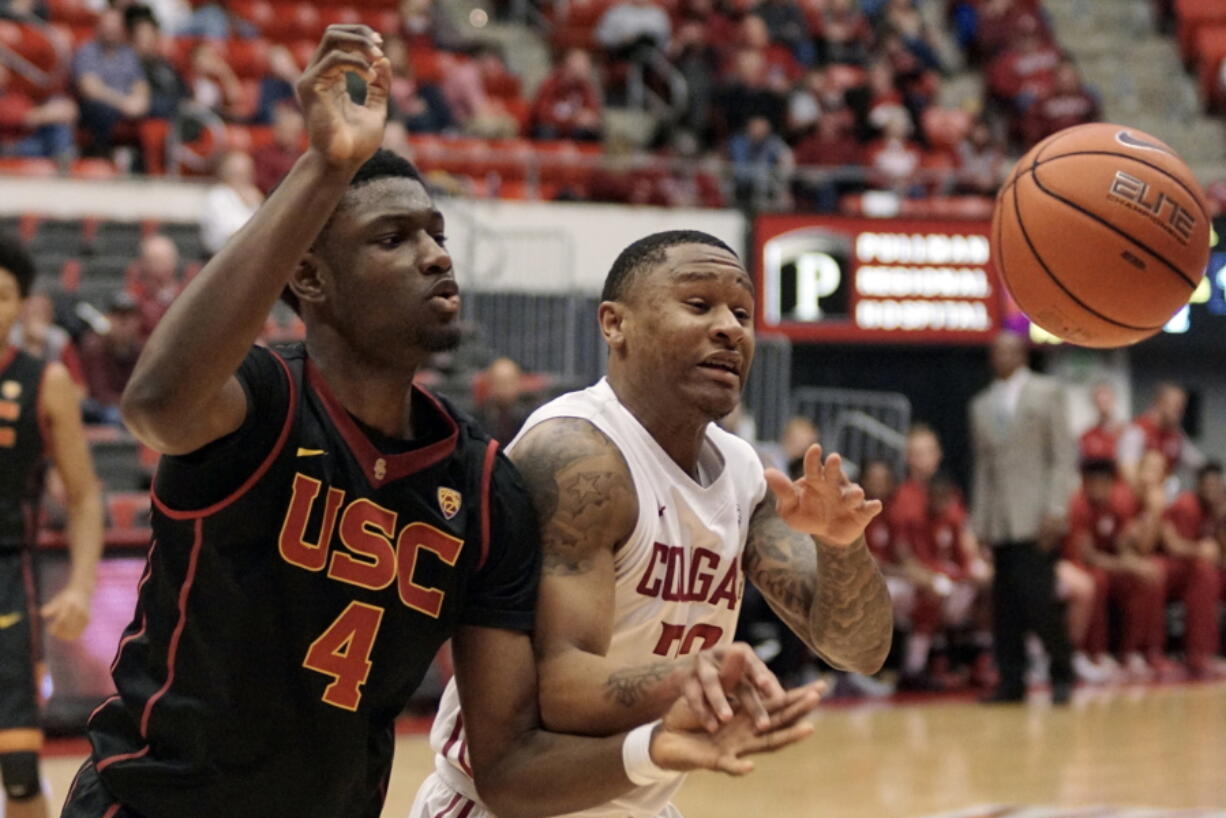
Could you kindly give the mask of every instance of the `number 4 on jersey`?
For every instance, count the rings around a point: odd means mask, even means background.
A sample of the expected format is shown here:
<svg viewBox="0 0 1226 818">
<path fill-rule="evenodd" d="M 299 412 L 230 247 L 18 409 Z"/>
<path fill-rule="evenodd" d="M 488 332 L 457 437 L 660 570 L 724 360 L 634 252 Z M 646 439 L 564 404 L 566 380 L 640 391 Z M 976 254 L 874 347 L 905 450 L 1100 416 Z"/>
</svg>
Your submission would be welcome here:
<svg viewBox="0 0 1226 818">
<path fill-rule="evenodd" d="M 340 708 L 356 712 L 361 698 L 361 686 L 366 682 L 372 666 L 370 656 L 384 612 L 382 608 L 353 601 L 310 646 L 302 666 L 334 678 L 321 696 L 324 702 Z"/>
</svg>

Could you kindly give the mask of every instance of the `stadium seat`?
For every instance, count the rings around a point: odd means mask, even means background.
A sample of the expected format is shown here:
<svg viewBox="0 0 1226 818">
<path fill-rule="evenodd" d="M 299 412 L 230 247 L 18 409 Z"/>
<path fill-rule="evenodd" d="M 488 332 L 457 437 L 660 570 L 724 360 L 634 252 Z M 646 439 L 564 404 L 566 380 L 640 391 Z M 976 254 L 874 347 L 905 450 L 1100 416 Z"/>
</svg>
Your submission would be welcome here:
<svg viewBox="0 0 1226 818">
<path fill-rule="evenodd" d="M 267 70 L 267 59 L 268 45 L 267 41 L 260 39 L 233 39 L 226 41 L 224 59 L 241 79 L 257 79 L 263 76 Z"/>
<path fill-rule="evenodd" d="M 1176 37 L 1182 58 L 1189 63 L 1196 61 L 1198 54 L 1197 33 L 1203 26 L 1217 24 L 1226 24 L 1226 5 L 1219 0 L 1175 0 L 1174 9 L 1176 20 Z"/>
<path fill-rule="evenodd" d="M 73 178 L 96 180 L 111 179 L 118 175 L 118 171 L 113 162 L 107 159 L 99 158 L 74 159 L 69 169 L 70 174 Z"/>
<path fill-rule="evenodd" d="M 145 529 L 149 527 L 150 498 L 148 492 L 138 491 L 107 492 L 105 497 L 107 522 L 109 528 L 125 531 L 133 529 Z"/>
<path fill-rule="evenodd" d="M 1201 26 L 1196 35 L 1196 48 L 1199 83 L 1203 97 L 1212 109 L 1220 107 L 1222 102 L 1218 86 L 1219 69 L 1226 56 L 1226 24 Z"/>
<path fill-rule="evenodd" d="M 49 19 L 55 22 L 63 23 L 74 26 L 93 26 L 97 18 L 97 13 L 85 0 L 48 0 L 47 4 L 49 13 Z"/>
<path fill-rule="evenodd" d="M 54 161 L 49 159 L 4 157 L 0 159 L 0 174 L 7 174 L 20 176 L 51 177 L 57 175 L 57 167 Z"/>
<path fill-rule="evenodd" d="M 98 224 L 90 242 L 91 248 L 97 256 L 124 256 L 130 259 L 135 257 L 139 252 L 139 247 L 143 232 L 142 224 L 132 222 L 125 222 L 105 221 Z"/>
<path fill-rule="evenodd" d="M 82 252 L 86 244 L 84 222 L 78 219 L 43 219 L 39 224 L 30 244 L 30 251 L 36 255 L 45 252 L 76 255 Z"/>
</svg>

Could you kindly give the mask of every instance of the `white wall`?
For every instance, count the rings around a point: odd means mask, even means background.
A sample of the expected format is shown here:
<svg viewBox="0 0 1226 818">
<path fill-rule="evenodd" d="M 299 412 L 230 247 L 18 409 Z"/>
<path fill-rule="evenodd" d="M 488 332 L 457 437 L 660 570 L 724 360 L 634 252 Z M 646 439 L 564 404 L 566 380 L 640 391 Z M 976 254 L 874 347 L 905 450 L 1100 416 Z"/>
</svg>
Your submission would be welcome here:
<svg viewBox="0 0 1226 818">
<path fill-rule="evenodd" d="M 669 229 L 699 229 L 716 235 L 744 256 L 746 226 L 744 216 L 734 211 L 671 209 L 614 205 L 450 199 L 439 199 L 448 221 L 447 232 L 462 284 L 473 288 L 543 292 L 560 291 L 598 292 L 614 257 L 629 243 L 652 232 Z M 59 178 L 46 179 L 0 176 L 0 215 L 33 213 L 62 218 L 96 216 L 125 221 L 148 219 L 187 222 L 198 219 L 207 183 L 152 180 L 85 181 Z"/>
</svg>

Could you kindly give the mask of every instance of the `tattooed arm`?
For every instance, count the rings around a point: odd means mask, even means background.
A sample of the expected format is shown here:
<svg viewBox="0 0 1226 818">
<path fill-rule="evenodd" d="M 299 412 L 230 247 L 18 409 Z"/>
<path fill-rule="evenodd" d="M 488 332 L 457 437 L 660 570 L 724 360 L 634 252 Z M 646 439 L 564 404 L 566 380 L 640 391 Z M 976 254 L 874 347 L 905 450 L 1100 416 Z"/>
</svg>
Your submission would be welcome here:
<svg viewBox="0 0 1226 818">
<path fill-rule="evenodd" d="M 710 729 L 732 717 L 720 680 L 744 673 L 768 702 L 783 695 L 778 683 L 747 646 L 739 645 L 634 667 L 620 666 L 607 657 L 612 639 L 615 598 L 614 554 L 632 534 L 638 517 L 638 500 L 629 467 L 617 447 L 601 432 L 584 419 L 562 418 L 541 423 L 518 442 L 510 455 L 528 487 L 540 521 L 543 559 L 534 642 L 540 677 L 540 702 L 543 725 L 553 731 L 607 736 L 659 718 L 683 694 Z"/>
<path fill-rule="evenodd" d="M 892 613 L 889 595 L 878 567 L 864 543 L 863 529 L 881 508 L 879 501 L 865 501 L 863 491 L 844 476 L 838 454 L 831 455 L 823 466 L 820 447 L 814 446 L 805 457 L 805 476 L 794 483 L 778 472 L 768 471 L 767 478 L 775 497 L 768 496 L 753 513 L 744 559 L 746 573 L 781 619 L 814 651 L 835 667 L 862 673 L 873 673 L 880 669 L 889 651 L 892 634 Z"/>
</svg>

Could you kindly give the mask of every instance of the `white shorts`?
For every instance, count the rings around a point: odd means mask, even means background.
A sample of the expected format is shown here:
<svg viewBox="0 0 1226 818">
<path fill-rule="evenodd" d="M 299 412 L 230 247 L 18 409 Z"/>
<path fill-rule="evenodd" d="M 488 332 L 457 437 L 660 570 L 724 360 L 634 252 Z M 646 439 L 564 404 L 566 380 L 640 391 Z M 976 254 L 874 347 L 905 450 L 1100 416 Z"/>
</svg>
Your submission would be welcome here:
<svg viewBox="0 0 1226 818">
<path fill-rule="evenodd" d="M 435 772 L 425 779 L 419 789 L 408 818 L 497 818 L 481 804 L 471 800 L 458 793 Z M 670 803 L 656 818 L 683 818 L 682 814 Z"/>
</svg>

